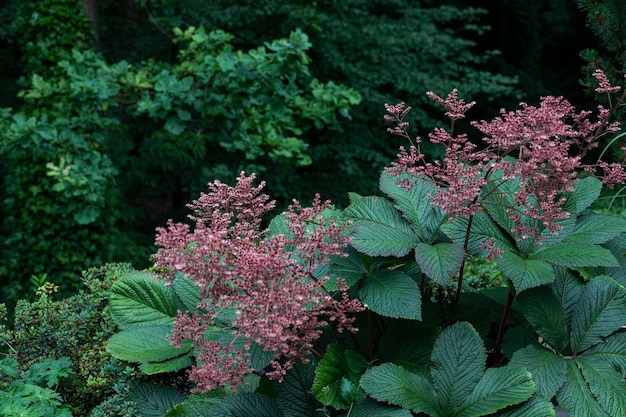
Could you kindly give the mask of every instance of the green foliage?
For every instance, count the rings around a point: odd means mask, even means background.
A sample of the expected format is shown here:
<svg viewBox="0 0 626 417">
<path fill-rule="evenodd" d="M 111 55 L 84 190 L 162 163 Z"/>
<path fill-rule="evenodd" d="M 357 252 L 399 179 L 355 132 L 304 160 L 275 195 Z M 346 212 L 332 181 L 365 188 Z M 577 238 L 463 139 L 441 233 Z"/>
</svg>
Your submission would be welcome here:
<svg viewBox="0 0 626 417">
<path fill-rule="evenodd" d="M 96 417 L 112 416 L 135 417 L 135 403 L 129 400 L 128 393 L 132 381 L 135 377 L 135 370 L 106 353 L 106 341 L 117 329 L 111 317 L 107 299 L 108 290 L 119 277 L 132 269 L 128 264 L 111 264 L 98 268 L 90 269 L 83 274 L 84 283 L 89 290 L 56 302 L 45 292 L 34 302 L 20 301 L 15 310 L 13 327 L 2 330 L 1 340 L 5 343 L 10 356 L 3 363 L 11 363 L 16 368 L 2 367 L 2 374 L 14 381 L 11 391 L 16 395 L 15 404 L 37 395 L 50 399 L 50 405 L 59 405 L 58 414 L 41 411 L 32 415 L 82 415 Z"/>
</svg>

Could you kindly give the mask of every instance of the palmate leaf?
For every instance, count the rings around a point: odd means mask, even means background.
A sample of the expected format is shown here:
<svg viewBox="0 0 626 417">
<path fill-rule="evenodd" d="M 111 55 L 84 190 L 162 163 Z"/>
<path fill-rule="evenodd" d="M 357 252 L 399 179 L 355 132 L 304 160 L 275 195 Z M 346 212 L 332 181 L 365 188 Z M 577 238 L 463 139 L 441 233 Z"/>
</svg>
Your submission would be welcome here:
<svg viewBox="0 0 626 417">
<path fill-rule="evenodd" d="M 413 319 L 421 320 L 421 294 L 418 286 L 414 280 L 403 272 L 396 270 L 389 270 L 383 269 L 374 272 L 365 278 L 359 291 L 359 298 L 369 309 L 379 314 L 387 317 Z"/>
<path fill-rule="evenodd" d="M 408 371 L 400 366 L 390 363 L 386 363 L 367 370 L 360 380 L 360 384 L 369 396 L 380 401 L 391 403 L 407 409 L 410 409 L 416 413 L 425 413 L 431 416 L 444 416 L 439 408 L 437 398 L 430 381 L 426 377 Z"/>
<path fill-rule="evenodd" d="M 315 373 L 315 363 L 311 362 L 305 364 L 301 362 L 297 362 L 295 366 L 287 373 L 282 382 L 274 382 L 272 385 L 276 396 L 276 400 L 285 417 L 321 417 L 321 405 L 310 392 Z"/>
<path fill-rule="evenodd" d="M 521 404 L 512 406 L 498 412 L 497 417 L 556 417 L 555 409 L 552 403 L 548 400 L 540 396 L 535 394 L 528 400 Z"/>
<path fill-rule="evenodd" d="M 509 236 L 503 232 L 501 228 L 483 211 L 478 211 L 473 216 L 471 230 L 468 241 L 468 252 L 473 255 L 482 257 L 486 257 L 490 255 L 484 245 L 487 242 L 493 240 L 494 244 L 494 248 L 506 251 L 515 249 L 514 244 Z M 453 242 L 463 246 L 465 242 L 469 220 L 458 216 L 454 221 L 443 224 L 441 229 Z"/>
<path fill-rule="evenodd" d="M 607 413 L 596 400 L 575 361 L 569 360 L 567 363 L 567 375 L 564 384 L 557 394 L 556 399 L 559 405 L 568 411 L 568 417 L 615 417 Z"/>
<path fill-rule="evenodd" d="M 431 357 L 431 374 L 436 394 L 442 409 L 443 415 L 450 415 L 455 408 L 462 404 L 473 390 L 483 374 L 486 360 L 486 353 L 482 340 L 477 332 L 469 323 L 461 322 L 454 324 L 443 331 L 435 342 Z"/>
<path fill-rule="evenodd" d="M 352 238 L 351 245 L 361 252 L 371 256 L 391 256 L 402 257 L 409 253 L 419 241 L 419 237 L 412 229 L 408 221 L 402 217 L 399 211 L 393 207 L 392 203 L 381 197 L 371 196 L 355 201 L 346 208 L 344 212 L 345 217 L 353 223 L 348 230 L 349 234 Z"/>
<path fill-rule="evenodd" d="M 581 355 L 576 361 L 586 381 L 588 382 L 590 390 L 604 410 L 611 416 L 621 416 L 626 415 L 626 381 L 624 373 L 618 373 L 611 363 L 605 361 L 598 357 Z"/>
<path fill-rule="evenodd" d="M 553 293 L 548 287 L 542 286 L 542 287 L 531 289 L 519 295 L 516 300 L 524 316 L 532 325 L 537 334 L 543 338 L 558 352 L 562 351 L 567 345 L 569 341 L 568 329 L 565 325 L 565 314 L 559 301 Z"/>
<path fill-rule="evenodd" d="M 602 181 L 596 178 L 591 177 L 587 177 L 579 180 L 574 186 L 574 190 L 570 198 L 574 200 L 575 214 L 577 215 L 581 213 L 593 203 L 599 196 L 602 189 Z"/>
<path fill-rule="evenodd" d="M 524 259 L 511 251 L 504 251 L 497 261 L 497 264 L 502 270 L 505 276 L 512 281 L 517 293 L 521 293 L 525 290 L 547 284 L 552 282 L 555 278 L 553 269 L 551 265 L 543 260 L 533 259 Z"/>
<path fill-rule="evenodd" d="M 545 398 L 550 399 L 554 397 L 564 382 L 567 370 L 566 360 L 560 355 L 556 354 L 548 349 L 533 345 L 521 349 L 515 352 L 510 363 L 525 366 L 531 373 L 537 388 L 537 393 Z"/>
<path fill-rule="evenodd" d="M 409 410 L 384 404 L 376 401 L 370 398 L 364 398 L 353 406 L 351 410 L 340 415 L 340 417 L 412 417 L 413 415 Z"/>
<path fill-rule="evenodd" d="M 436 194 L 437 190 L 431 181 L 408 175 L 393 176 L 387 172 L 383 171 L 380 178 L 379 184 L 382 191 L 394 200 L 396 208 L 402 212 L 403 217 L 408 220 L 422 241 L 432 241 L 435 237 L 437 227 L 444 218 L 440 209 L 433 206 L 429 197 Z M 397 181 L 407 180 L 412 185 L 408 190 L 398 185 Z"/>
<path fill-rule="evenodd" d="M 236 395 L 232 395 L 225 397 L 223 401 L 212 409 L 210 416 L 215 417 L 285 417 L 275 400 L 262 394 L 256 393 L 243 392 Z"/>
<path fill-rule="evenodd" d="M 459 270 L 465 256 L 465 252 L 462 246 L 455 243 L 437 243 L 433 245 L 425 243 L 418 243 L 415 249 L 415 258 L 422 272 L 439 284 L 444 286 L 448 285 L 450 281 Z"/>
<path fill-rule="evenodd" d="M 157 279 L 149 273 L 131 272 L 118 279 L 111 288 L 109 298 L 111 313 L 114 320 L 123 330 L 138 326 L 151 325 L 172 324 L 178 310 L 186 310 L 186 306 L 180 299 L 173 288 L 165 285 L 164 281 Z"/>
<path fill-rule="evenodd" d="M 551 263 L 571 268 L 580 267 L 594 267 L 601 266 L 610 267 L 619 266 L 618 262 L 609 250 L 600 246 L 591 244 L 569 243 L 563 243 L 541 249 L 533 253 L 530 257 L 537 259 L 544 260 Z"/>
<path fill-rule="evenodd" d="M 604 276 L 598 276 L 589 281 L 582 292 L 580 299 L 573 313 L 571 324 L 570 342 L 573 353 L 577 354 L 600 342 L 606 337 L 616 331 L 624 324 L 626 315 L 626 289 L 617 283 L 614 279 Z"/>
<path fill-rule="evenodd" d="M 480 380 L 474 389 L 464 402 L 460 409 L 453 414 L 456 417 L 477 417 L 489 415 L 508 406 L 521 403 L 531 397 L 536 389 L 530 372 L 523 366 L 508 365 L 504 367 L 487 369 L 485 373 Z"/>
<path fill-rule="evenodd" d="M 164 385 L 159 385 L 147 383 L 140 383 L 130 389 L 130 398 L 136 402 L 139 414 L 143 417 L 161 417 L 165 415 L 167 411 L 184 401 L 185 396 L 172 387 Z"/>
<path fill-rule="evenodd" d="M 601 244 L 613 239 L 626 231 L 626 217 L 619 215 L 600 214 L 590 213 L 581 216 L 577 218 L 575 230 L 563 241 L 567 243 L 594 244 Z"/>
<path fill-rule="evenodd" d="M 580 298 L 585 285 L 582 278 L 563 267 L 557 266 L 553 266 L 555 274 L 555 280 L 550 286 L 559 303 L 563 309 L 565 317 L 565 324 L 568 329 L 570 328 L 571 318 Z"/>
<path fill-rule="evenodd" d="M 626 375 L 626 332 L 619 332 L 613 334 L 604 340 L 603 343 L 597 344 L 583 354 L 586 357 L 593 357 L 598 358 L 608 363 L 610 363 L 613 368 Z"/>
</svg>

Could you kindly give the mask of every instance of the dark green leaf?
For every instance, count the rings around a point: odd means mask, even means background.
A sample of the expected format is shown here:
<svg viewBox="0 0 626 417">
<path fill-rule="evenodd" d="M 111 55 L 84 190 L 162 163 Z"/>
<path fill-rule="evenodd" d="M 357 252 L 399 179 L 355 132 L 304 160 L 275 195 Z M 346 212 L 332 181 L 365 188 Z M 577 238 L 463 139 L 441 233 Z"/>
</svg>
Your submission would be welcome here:
<svg viewBox="0 0 626 417">
<path fill-rule="evenodd" d="M 559 405 L 568 411 L 568 417 L 615 417 L 608 414 L 598 403 L 595 398 L 581 372 L 573 359 L 567 362 L 567 375 L 564 384 L 557 394 L 556 399 Z"/>
<path fill-rule="evenodd" d="M 537 393 L 545 398 L 552 399 L 564 382 L 567 370 L 566 360 L 561 356 L 545 348 L 532 345 L 534 346 L 528 346 L 515 352 L 510 363 L 525 366 L 531 373 L 537 388 Z"/>
<path fill-rule="evenodd" d="M 175 389 L 169 386 L 144 383 L 140 383 L 132 388 L 130 392 L 130 396 L 137 404 L 138 411 L 142 417 L 163 417 L 167 411 L 174 407 L 185 399 L 183 395 Z"/>
<path fill-rule="evenodd" d="M 359 297 L 364 304 L 371 310 L 381 315 L 396 318 L 421 319 L 421 294 L 415 281 L 407 275 L 397 270 L 379 270 L 374 272 L 365 278 L 359 291 Z"/>
<path fill-rule="evenodd" d="M 484 245 L 493 240 L 493 247 L 504 251 L 516 249 L 510 238 L 485 212 L 479 211 L 473 215 L 471 230 L 468 241 L 468 252 L 475 256 L 486 257 L 490 255 Z M 453 242 L 463 246 L 465 242 L 469 220 L 458 216 L 454 221 L 443 224 L 441 229 Z"/>
<path fill-rule="evenodd" d="M 592 244 L 602 244 L 618 236 L 626 231 L 626 217 L 617 215 L 601 214 L 590 213 L 579 217 L 576 222 L 576 226 L 573 232 L 565 240 L 566 243 Z"/>
<path fill-rule="evenodd" d="M 554 295 L 550 288 L 544 286 L 529 290 L 519 295 L 516 300 L 521 309 L 524 316 L 533 326 L 538 335 L 542 337 L 558 352 L 562 351 L 568 344 L 568 332 L 565 323 L 565 314 L 559 301 Z"/>
<path fill-rule="evenodd" d="M 283 381 L 273 383 L 274 392 L 276 393 L 276 400 L 285 417 L 322 417 L 320 410 L 321 405 L 310 392 L 315 373 L 315 363 L 311 362 L 305 364 L 298 362 L 285 376 Z"/>
<path fill-rule="evenodd" d="M 513 282 L 515 289 L 518 294 L 528 289 L 553 282 L 555 277 L 551 264 L 544 261 L 535 259 L 524 259 L 518 255 L 510 251 L 505 251 L 497 261 L 498 266 L 501 268 L 505 276 Z"/>
<path fill-rule="evenodd" d="M 581 355 L 576 361 L 585 379 L 588 383 L 591 391 L 600 405 L 612 416 L 621 416 L 626 415 L 626 374 L 617 372 L 610 362 L 605 361 L 598 357 Z"/>
<path fill-rule="evenodd" d="M 425 243 L 418 243 L 415 249 L 415 258 L 423 273 L 440 285 L 447 286 L 450 281 L 459 270 L 465 256 L 465 252 L 462 246 L 454 243 L 437 243 L 433 245 Z"/>
<path fill-rule="evenodd" d="M 536 251 L 532 256 L 532 258 L 543 260 L 554 264 L 572 268 L 578 267 L 615 266 L 619 266 L 618 262 L 608 249 L 596 245 L 588 244 L 563 243 Z"/>
<path fill-rule="evenodd" d="M 212 412 L 211 417 L 285 417 L 275 400 L 259 393 L 249 393 L 246 392 L 235 395 L 226 396 L 222 403 L 218 404 Z"/>
</svg>

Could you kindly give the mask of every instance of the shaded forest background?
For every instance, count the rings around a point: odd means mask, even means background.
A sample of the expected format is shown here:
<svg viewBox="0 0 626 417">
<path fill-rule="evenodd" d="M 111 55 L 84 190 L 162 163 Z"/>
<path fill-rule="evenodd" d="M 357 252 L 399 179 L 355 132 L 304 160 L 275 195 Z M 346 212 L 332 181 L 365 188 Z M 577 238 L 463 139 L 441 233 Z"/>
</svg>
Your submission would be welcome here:
<svg viewBox="0 0 626 417">
<path fill-rule="evenodd" d="M 79 286 L 79 271 L 110 261 L 131 261 L 138 268 L 149 266 L 155 227 L 163 225 L 168 218 L 183 219 L 187 213 L 185 206 L 215 178 L 231 183 L 241 170 L 257 172 L 281 209 L 295 197 L 307 204 L 316 192 L 343 208 L 347 203 L 347 193 L 375 194 L 380 170 L 394 158 L 400 142 L 386 134 L 382 104 L 404 101 L 413 107 L 411 124 L 422 137 L 446 119 L 424 94 L 429 89 L 442 96 L 456 87 L 462 97 L 479 102 L 470 115 L 474 119 L 493 118 L 501 107 L 514 108 L 521 101 L 536 103 L 542 95 L 564 95 L 580 109 L 595 107 L 587 78 L 596 66 L 611 67 L 616 59 L 623 56 L 619 41 L 623 36 L 620 2 L 525 1 L 331 0 L 308 1 L 136 0 L 7 0 L 0 7 L 0 159 L 2 213 L 0 217 L 0 298 L 9 301 L 22 297 L 45 280 L 56 282 L 68 294 Z M 590 19 L 612 31 L 613 41 L 596 37 L 588 25 Z M 439 157 L 437 148 L 426 149 L 433 158 Z"/>
</svg>

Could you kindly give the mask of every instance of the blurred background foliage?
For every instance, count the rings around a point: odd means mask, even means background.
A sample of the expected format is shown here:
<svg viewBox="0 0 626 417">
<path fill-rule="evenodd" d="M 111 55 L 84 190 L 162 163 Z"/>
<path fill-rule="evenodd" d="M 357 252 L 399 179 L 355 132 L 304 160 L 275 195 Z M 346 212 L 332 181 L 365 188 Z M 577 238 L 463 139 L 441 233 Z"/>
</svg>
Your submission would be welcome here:
<svg viewBox="0 0 626 417">
<path fill-rule="evenodd" d="M 79 286 L 81 270 L 111 261 L 130 261 L 137 268 L 148 266 L 156 226 L 164 224 L 167 218 L 184 219 L 186 205 L 215 178 L 231 182 L 240 170 L 257 171 L 281 209 L 294 197 L 308 203 L 316 191 L 341 207 L 347 204 L 346 192 L 375 193 L 379 171 L 394 158 L 399 142 L 386 134 L 383 104 L 403 101 L 412 106 L 411 124 L 422 137 L 445 119 L 436 105 L 425 98 L 426 90 L 444 95 L 456 87 L 462 97 L 480 103 L 468 116 L 477 119 L 493 117 L 500 107 L 514 107 L 520 101 L 536 102 L 542 94 L 564 95 L 581 107 L 594 107 L 588 77 L 596 66 L 612 68 L 611 79 L 622 81 L 624 21 L 616 18 L 625 6 L 623 1 L 550 1 L 434 0 L 211 0 L 5 0 L 0 6 L 0 160 L 2 214 L 0 218 L 0 297 L 9 302 L 23 296 L 42 275 L 70 294 Z M 436 148 L 426 149 L 436 159 Z"/>
</svg>

